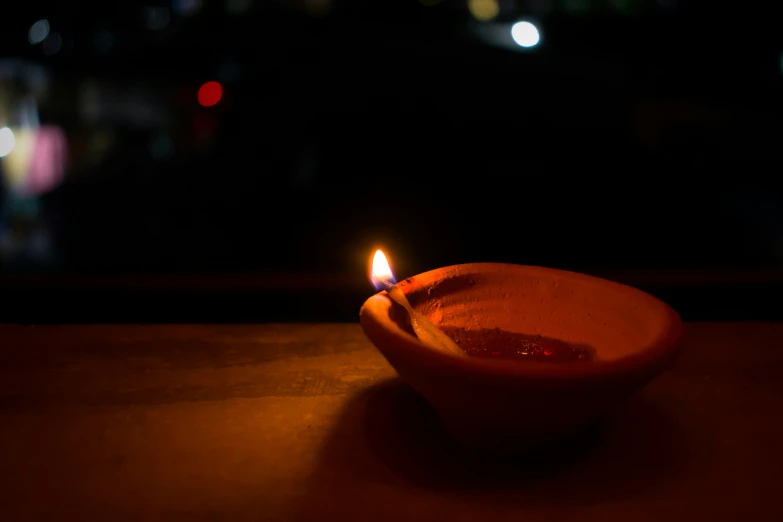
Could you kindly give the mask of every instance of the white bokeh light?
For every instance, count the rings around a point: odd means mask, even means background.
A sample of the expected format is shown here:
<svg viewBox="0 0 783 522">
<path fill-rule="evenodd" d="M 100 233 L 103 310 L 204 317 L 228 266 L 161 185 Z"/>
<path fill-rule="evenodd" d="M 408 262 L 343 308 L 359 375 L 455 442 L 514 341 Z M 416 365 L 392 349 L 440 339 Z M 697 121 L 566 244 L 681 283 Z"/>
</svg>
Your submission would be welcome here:
<svg viewBox="0 0 783 522">
<path fill-rule="evenodd" d="M 540 40 L 540 35 L 536 26 L 529 22 L 522 21 L 514 24 L 511 29 L 511 36 L 516 44 L 524 48 L 530 48 L 536 46 Z"/>
<path fill-rule="evenodd" d="M 48 20 L 42 19 L 34 23 L 30 28 L 28 32 L 28 39 L 30 43 L 34 45 L 43 42 L 49 34 L 50 30 L 50 26 Z"/>
<path fill-rule="evenodd" d="M 15 136 L 9 127 L 4 127 L 0 129 L 0 157 L 7 156 L 14 148 L 16 141 Z"/>
</svg>

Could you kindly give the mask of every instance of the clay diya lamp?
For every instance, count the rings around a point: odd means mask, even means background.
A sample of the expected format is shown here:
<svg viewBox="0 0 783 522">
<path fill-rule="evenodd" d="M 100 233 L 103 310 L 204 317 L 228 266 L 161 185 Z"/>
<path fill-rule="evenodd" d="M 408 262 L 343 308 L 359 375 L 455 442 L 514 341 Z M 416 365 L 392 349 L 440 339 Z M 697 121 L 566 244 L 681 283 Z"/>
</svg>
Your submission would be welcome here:
<svg viewBox="0 0 783 522">
<path fill-rule="evenodd" d="M 678 352 L 683 322 L 667 304 L 638 289 L 588 275 L 540 267 L 487 263 L 448 266 L 412 277 L 392 286 L 394 280 L 379 278 L 390 289 L 369 297 L 360 310 L 360 323 L 366 335 L 408 384 L 426 398 L 438 413 L 447 431 L 462 444 L 492 452 L 517 453 L 568 437 L 606 415 L 672 363 Z M 416 334 L 414 314 L 448 334 L 460 351 L 444 349 Z"/>
</svg>

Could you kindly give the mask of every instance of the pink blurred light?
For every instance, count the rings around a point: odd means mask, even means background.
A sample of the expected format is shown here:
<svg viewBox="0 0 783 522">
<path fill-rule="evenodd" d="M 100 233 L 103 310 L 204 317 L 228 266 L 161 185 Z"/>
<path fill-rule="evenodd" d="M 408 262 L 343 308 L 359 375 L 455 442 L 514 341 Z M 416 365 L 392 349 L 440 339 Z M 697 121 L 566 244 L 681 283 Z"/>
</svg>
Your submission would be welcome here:
<svg viewBox="0 0 783 522">
<path fill-rule="evenodd" d="M 39 195 L 55 188 L 63 182 L 68 159 L 67 141 L 64 131 L 59 127 L 51 125 L 43 125 L 38 129 L 30 160 L 28 175 L 24 187 L 24 192 L 31 195 Z"/>
</svg>

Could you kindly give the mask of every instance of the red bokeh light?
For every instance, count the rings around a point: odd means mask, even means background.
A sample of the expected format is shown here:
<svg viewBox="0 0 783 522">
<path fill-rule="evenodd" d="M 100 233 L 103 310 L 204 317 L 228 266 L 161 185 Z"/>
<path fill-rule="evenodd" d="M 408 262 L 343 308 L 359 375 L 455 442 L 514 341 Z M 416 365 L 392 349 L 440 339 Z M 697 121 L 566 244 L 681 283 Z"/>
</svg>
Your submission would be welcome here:
<svg viewBox="0 0 783 522">
<path fill-rule="evenodd" d="M 205 83 L 200 87 L 197 95 L 199 104 L 204 107 L 208 107 L 216 105 L 221 100 L 223 92 L 223 89 L 220 83 L 216 81 L 210 81 Z"/>
</svg>

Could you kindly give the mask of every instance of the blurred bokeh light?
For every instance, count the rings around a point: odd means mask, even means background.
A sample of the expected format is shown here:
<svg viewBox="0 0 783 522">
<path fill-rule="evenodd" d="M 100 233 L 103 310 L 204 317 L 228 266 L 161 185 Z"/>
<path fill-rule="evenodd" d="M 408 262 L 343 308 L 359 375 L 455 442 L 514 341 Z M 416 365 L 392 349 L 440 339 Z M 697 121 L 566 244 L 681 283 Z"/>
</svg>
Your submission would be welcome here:
<svg viewBox="0 0 783 522">
<path fill-rule="evenodd" d="M 775 176 L 783 130 L 783 40 L 775 18 L 763 8 L 727 10 L 708 3 L 620 0 L 489 0 L 377 2 L 354 0 L 181 0 L 87 5 L 65 1 L 18 4 L 4 12 L 0 72 L 0 276 L 21 271 L 66 274 L 168 274 L 172 273 L 269 274 L 270 280 L 292 280 L 306 273 L 349 274 L 364 264 L 369 247 L 379 242 L 389 246 L 401 275 L 464 261 L 488 260 L 578 268 L 585 266 L 662 269 L 683 266 L 783 266 L 783 193 Z"/>
<path fill-rule="evenodd" d="M 45 40 L 49 34 L 50 28 L 48 20 L 43 19 L 37 21 L 30 27 L 28 35 L 29 42 L 34 45 L 39 44 Z"/>
<path fill-rule="evenodd" d="M 208 81 L 201 86 L 198 91 L 197 97 L 200 105 L 204 107 L 210 107 L 215 105 L 220 102 L 223 94 L 223 89 L 221 83 L 214 81 Z"/>
<path fill-rule="evenodd" d="M 468 0 L 468 6 L 471 13 L 478 21 L 489 21 L 495 19 L 498 15 L 500 10 L 497 0 Z"/>
<path fill-rule="evenodd" d="M 521 21 L 514 24 L 511 29 L 511 35 L 515 42 L 520 46 L 526 48 L 530 48 L 535 46 L 539 43 L 540 39 L 538 28 L 532 23 L 525 21 Z"/>
<path fill-rule="evenodd" d="M 14 149 L 16 143 L 16 139 L 14 134 L 12 130 L 8 127 L 0 128 L 0 157 L 4 157 L 11 153 Z"/>
</svg>

